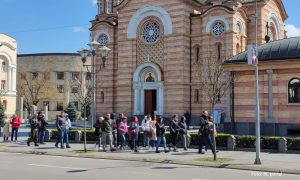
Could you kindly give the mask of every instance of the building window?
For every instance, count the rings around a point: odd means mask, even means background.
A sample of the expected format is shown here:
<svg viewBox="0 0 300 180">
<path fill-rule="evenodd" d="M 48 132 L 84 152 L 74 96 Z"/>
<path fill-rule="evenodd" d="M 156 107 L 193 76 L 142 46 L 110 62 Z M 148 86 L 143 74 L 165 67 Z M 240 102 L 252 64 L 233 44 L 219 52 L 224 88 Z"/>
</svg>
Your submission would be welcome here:
<svg viewBox="0 0 300 180">
<path fill-rule="evenodd" d="M 79 87 L 77 86 L 72 86 L 72 93 L 75 94 L 73 93 L 78 93 L 79 89 Z"/>
<path fill-rule="evenodd" d="M 21 76 L 21 80 L 26 80 L 26 73 L 21 73 L 20 76 Z"/>
<path fill-rule="evenodd" d="M 44 79 L 45 80 L 50 80 L 50 72 L 45 72 L 43 73 Z"/>
<path fill-rule="evenodd" d="M 300 79 L 296 78 L 294 78 L 290 80 L 288 86 L 288 102 L 291 103 L 300 103 Z"/>
<path fill-rule="evenodd" d="M 57 111 L 63 111 L 64 110 L 63 106 L 63 102 L 57 102 Z"/>
<path fill-rule="evenodd" d="M 196 59 L 197 63 L 199 60 L 200 52 L 200 48 L 198 46 L 196 49 Z"/>
<path fill-rule="evenodd" d="M 79 104 L 78 101 L 74 101 L 72 102 L 78 111 L 79 108 Z"/>
<path fill-rule="evenodd" d="M 100 98 L 102 104 L 103 102 L 104 104 L 104 93 L 105 92 L 101 91 L 101 100 Z"/>
<path fill-rule="evenodd" d="M 152 44 L 154 43 L 159 39 L 160 35 L 160 28 L 158 24 L 159 23 L 157 23 L 153 21 L 150 21 L 144 25 L 142 29 L 142 39 L 146 42 Z"/>
<path fill-rule="evenodd" d="M 240 45 L 238 44 L 236 44 L 236 54 L 239 54 L 240 52 Z"/>
<path fill-rule="evenodd" d="M 64 72 L 57 72 L 57 80 L 64 80 Z"/>
<path fill-rule="evenodd" d="M 34 80 L 38 78 L 38 72 L 32 72 L 32 80 Z"/>
<path fill-rule="evenodd" d="M 6 63 L 4 62 L 2 62 L 2 66 L 1 67 L 2 71 L 5 71 L 6 69 Z"/>
<path fill-rule="evenodd" d="M 216 36 L 220 36 L 224 34 L 225 30 L 225 24 L 221 21 L 217 21 L 212 25 L 211 32 L 212 34 Z"/>
<path fill-rule="evenodd" d="M 81 74 L 77 72 L 73 72 L 72 75 L 72 80 L 79 80 L 79 75 Z"/>
<path fill-rule="evenodd" d="M 57 85 L 57 91 L 60 93 L 64 93 L 64 86 L 62 85 Z"/>
<path fill-rule="evenodd" d="M 102 47 L 107 45 L 109 40 L 108 36 L 105 34 L 101 34 L 98 39 L 98 41 L 100 45 L 100 47 Z"/>
<path fill-rule="evenodd" d="M 242 31 L 242 28 L 240 23 L 238 22 L 236 25 L 236 32 L 238 36 L 241 35 Z"/>
<path fill-rule="evenodd" d="M 1 90 L 7 89 L 6 88 L 6 82 L 7 81 L 3 80 L 1 82 Z"/>
<path fill-rule="evenodd" d="M 43 101 L 43 107 L 47 106 L 48 112 L 49 110 L 49 101 Z"/>
<path fill-rule="evenodd" d="M 86 80 L 91 80 L 92 75 L 91 72 L 86 72 Z"/>
<path fill-rule="evenodd" d="M 194 94 L 195 98 L 195 102 L 198 103 L 199 101 L 199 91 L 200 90 L 196 89 Z"/>
<path fill-rule="evenodd" d="M 7 110 L 7 100 L 5 100 L 4 99 L 3 104 L 5 111 Z"/>
<path fill-rule="evenodd" d="M 220 61 L 221 59 L 221 53 L 222 47 L 220 43 L 217 43 L 216 47 L 217 49 L 216 48 L 217 54 L 217 60 Z"/>
</svg>

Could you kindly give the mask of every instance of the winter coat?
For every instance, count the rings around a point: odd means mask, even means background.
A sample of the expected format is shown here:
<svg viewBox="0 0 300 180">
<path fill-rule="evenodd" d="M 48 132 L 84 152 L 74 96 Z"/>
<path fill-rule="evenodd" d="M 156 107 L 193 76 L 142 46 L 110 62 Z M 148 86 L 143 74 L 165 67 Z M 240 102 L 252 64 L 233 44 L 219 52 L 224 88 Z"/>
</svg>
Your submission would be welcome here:
<svg viewBox="0 0 300 180">
<path fill-rule="evenodd" d="M 96 122 L 95 124 L 94 122 L 93 128 L 94 126 L 95 130 L 94 132 L 96 136 L 98 136 L 102 134 L 101 127 L 101 123 L 100 122 Z"/>
<path fill-rule="evenodd" d="M 178 124 L 180 128 L 180 132 L 179 130 L 180 134 L 187 134 L 187 125 L 185 121 L 180 121 Z"/>
<path fill-rule="evenodd" d="M 101 124 L 101 131 L 107 133 L 112 133 L 112 120 L 110 119 L 108 120 L 104 120 Z"/>
<path fill-rule="evenodd" d="M 121 135 L 125 135 L 128 131 L 127 124 L 126 122 L 121 121 L 119 125 L 119 132 Z"/>
<path fill-rule="evenodd" d="M 71 129 L 72 125 L 71 120 L 68 118 L 66 118 L 66 129 L 69 130 Z"/>
<path fill-rule="evenodd" d="M 156 123 L 152 121 L 150 126 L 149 139 L 152 140 L 157 140 L 156 135 Z"/>
<path fill-rule="evenodd" d="M 44 116 L 41 115 L 37 117 L 39 124 L 39 129 L 42 130 L 46 130 L 46 126 L 48 125 L 47 121 L 46 121 Z"/>
<path fill-rule="evenodd" d="M 11 121 L 12 127 L 13 128 L 19 128 L 21 124 L 21 121 L 18 116 L 14 116 L 16 117 L 13 117 Z"/>
<path fill-rule="evenodd" d="M 180 128 L 177 121 L 172 120 L 170 126 L 170 133 L 173 134 L 178 134 L 180 130 Z"/>
<path fill-rule="evenodd" d="M 151 118 L 147 118 L 147 116 L 145 116 L 142 122 L 141 126 L 143 131 L 148 131 L 149 133 L 150 130 Z"/>
<path fill-rule="evenodd" d="M 165 135 L 165 125 L 162 123 L 156 123 L 156 135 L 157 137 L 161 137 Z"/>
<path fill-rule="evenodd" d="M 9 128 L 10 122 L 8 118 L 4 118 L 6 119 L 3 119 L 3 136 L 4 136 L 8 137 L 10 132 L 9 133 Z"/>
<path fill-rule="evenodd" d="M 202 115 L 200 118 L 200 123 L 199 134 L 208 134 L 210 133 L 210 129 L 209 122 L 206 116 Z"/>
<path fill-rule="evenodd" d="M 139 124 L 137 123 L 132 122 L 130 126 L 130 130 L 128 131 L 133 132 L 133 131 L 135 132 L 130 134 L 130 135 L 132 139 L 138 140 L 139 132 Z"/>
</svg>

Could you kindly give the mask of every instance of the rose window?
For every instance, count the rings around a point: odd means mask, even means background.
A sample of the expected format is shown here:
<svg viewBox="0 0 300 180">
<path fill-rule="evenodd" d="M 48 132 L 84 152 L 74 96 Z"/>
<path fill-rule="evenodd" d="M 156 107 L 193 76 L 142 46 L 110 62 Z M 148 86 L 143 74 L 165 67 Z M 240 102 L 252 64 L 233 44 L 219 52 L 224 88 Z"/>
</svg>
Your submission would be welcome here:
<svg viewBox="0 0 300 180">
<path fill-rule="evenodd" d="M 154 43 L 159 39 L 160 35 L 160 29 L 159 25 L 155 22 L 150 22 L 148 23 L 143 27 L 142 32 L 142 37 L 145 42 L 150 43 Z"/>
<path fill-rule="evenodd" d="M 211 29 L 213 35 L 218 36 L 222 35 L 225 31 L 225 26 L 223 22 L 218 21 L 214 23 L 212 27 L 212 31 Z"/>
<path fill-rule="evenodd" d="M 108 36 L 106 34 L 102 34 L 102 36 L 101 34 L 98 40 L 98 42 L 99 42 L 101 47 L 106 46 L 108 43 Z"/>
</svg>

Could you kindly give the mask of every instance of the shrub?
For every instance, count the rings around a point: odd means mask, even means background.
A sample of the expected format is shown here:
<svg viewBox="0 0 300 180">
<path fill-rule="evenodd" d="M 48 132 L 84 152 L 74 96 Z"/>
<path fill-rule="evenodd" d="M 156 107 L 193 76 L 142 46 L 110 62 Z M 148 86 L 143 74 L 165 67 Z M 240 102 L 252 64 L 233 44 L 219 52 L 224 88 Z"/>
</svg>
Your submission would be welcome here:
<svg viewBox="0 0 300 180">
<path fill-rule="evenodd" d="M 300 138 L 299 137 L 297 138 L 287 138 L 287 146 L 288 150 L 300 150 Z"/>
<path fill-rule="evenodd" d="M 230 135 L 231 134 L 218 134 L 218 136 L 216 138 L 216 142 L 217 146 L 222 147 L 227 147 L 227 140 Z"/>
<path fill-rule="evenodd" d="M 278 149 L 278 140 L 281 138 L 279 137 L 261 137 L 261 149 Z"/>
<path fill-rule="evenodd" d="M 255 136 L 235 136 L 236 138 L 236 147 L 239 148 L 255 148 L 255 140 L 256 140 Z"/>
<path fill-rule="evenodd" d="M 68 113 L 68 116 L 71 121 L 75 121 L 77 117 L 77 112 L 75 111 L 77 111 L 75 106 L 73 102 L 70 102 L 67 107 L 66 109 L 66 113 Z"/>
</svg>

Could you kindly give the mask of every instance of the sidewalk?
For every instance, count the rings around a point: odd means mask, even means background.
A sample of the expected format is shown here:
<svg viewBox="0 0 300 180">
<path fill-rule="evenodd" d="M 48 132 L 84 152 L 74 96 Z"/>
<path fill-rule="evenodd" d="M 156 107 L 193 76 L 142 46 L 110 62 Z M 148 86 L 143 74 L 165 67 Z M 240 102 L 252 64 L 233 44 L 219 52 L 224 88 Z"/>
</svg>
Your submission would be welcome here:
<svg viewBox="0 0 300 180">
<path fill-rule="evenodd" d="M 24 139 L 17 143 L 0 143 L 0 152 L 22 153 L 31 154 L 47 155 L 60 156 L 104 159 L 151 162 L 161 163 L 180 164 L 200 166 L 221 168 L 225 168 L 245 170 L 268 172 L 278 172 L 294 174 L 300 174 L 300 154 L 290 154 L 268 153 L 260 153 L 261 157 L 262 165 L 254 165 L 253 163 L 255 159 L 255 152 L 233 151 L 221 151 L 217 154 L 219 158 L 225 158 L 231 161 L 222 163 L 220 162 L 205 161 L 204 159 L 208 157 L 214 157 L 210 150 L 205 154 L 198 154 L 196 149 L 190 149 L 187 151 L 183 151 L 183 149 L 179 149 L 179 152 L 157 153 L 153 150 L 141 149 L 139 153 L 134 153 L 130 150 L 113 152 L 97 152 L 94 144 L 87 144 L 87 153 L 83 153 L 83 144 L 71 144 L 72 148 L 70 149 L 63 149 L 55 148 L 54 143 L 49 143 L 36 147 L 32 146 L 28 147 L 24 138 L 21 139 Z"/>
</svg>

